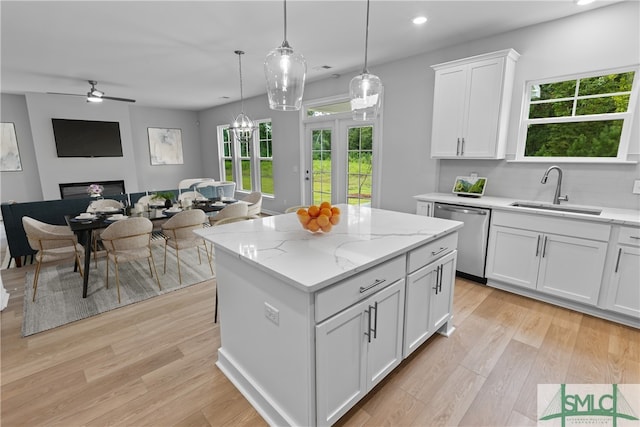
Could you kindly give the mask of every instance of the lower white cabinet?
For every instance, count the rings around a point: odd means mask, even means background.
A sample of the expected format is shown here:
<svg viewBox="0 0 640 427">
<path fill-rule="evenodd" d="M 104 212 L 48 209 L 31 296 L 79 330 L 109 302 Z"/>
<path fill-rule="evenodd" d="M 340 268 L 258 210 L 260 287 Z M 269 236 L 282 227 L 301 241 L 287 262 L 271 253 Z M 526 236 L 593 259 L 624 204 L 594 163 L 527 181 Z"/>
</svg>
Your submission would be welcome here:
<svg viewBox="0 0 640 427">
<path fill-rule="evenodd" d="M 422 201 L 418 201 L 416 207 L 416 213 L 417 215 L 426 216 L 433 216 L 433 202 Z"/>
<path fill-rule="evenodd" d="M 455 276 L 457 251 L 454 250 L 447 255 L 407 275 L 403 356 L 407 357 L 433 334 L 451 319 L 451 313 Z"/>
<path fill-rule="evenodd" d="M 586 304 L 597 305 L 604 270 L 610 230 L 610 225 L 581 224 L 575 221 L 537 216 L 502 213 L 495 213 L 489 239 L 486 271 L 488 278 L 514 285 L 532 289 Z"/>
<path fill-rule="evenodd" d="M 638 280 L 640 277 L 640 229 L 628 227 L 621 227 L 620 232 L 615 250 L 615 258 L 613 270 L 609 279 L 610 286 L 607 305 L 608 309 L 640 319 L 640 287 Z"/>
<path fill-rule="evenodd" d="M 402 360 L 403 325 L 405 296 L 405 280 L 400 279 L 366 299 L 338 313 L 316 326 L 316 367 L 317 419 L 318 425 L 332 425 L 383 378 L 395 368 Z"/>
</svg>

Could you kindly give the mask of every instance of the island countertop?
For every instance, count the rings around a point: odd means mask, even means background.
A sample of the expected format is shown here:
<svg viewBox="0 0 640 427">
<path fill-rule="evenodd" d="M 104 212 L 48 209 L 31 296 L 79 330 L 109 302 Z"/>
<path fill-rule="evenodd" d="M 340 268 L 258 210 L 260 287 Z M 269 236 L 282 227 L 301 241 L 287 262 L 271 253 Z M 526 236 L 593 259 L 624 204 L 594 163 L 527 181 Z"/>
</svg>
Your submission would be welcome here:
<svg viewBox="0 0 640 427">
<path fill-rule="evenodd" d="M 367 269 L 372 266 L 406 252 L 452 232 L 464 226 L 460 222 L 372 208 L 338 205 L 342 211 L 340 222 L 328 233 L 311 233 L 303 229 L 294 213 L 271 216 L 249 221 L 241 221 L 194 231 L 213 243 L 216 251 L 225 251 L 289 284 L 307 292 L 314 292 Z"/>
</svg>

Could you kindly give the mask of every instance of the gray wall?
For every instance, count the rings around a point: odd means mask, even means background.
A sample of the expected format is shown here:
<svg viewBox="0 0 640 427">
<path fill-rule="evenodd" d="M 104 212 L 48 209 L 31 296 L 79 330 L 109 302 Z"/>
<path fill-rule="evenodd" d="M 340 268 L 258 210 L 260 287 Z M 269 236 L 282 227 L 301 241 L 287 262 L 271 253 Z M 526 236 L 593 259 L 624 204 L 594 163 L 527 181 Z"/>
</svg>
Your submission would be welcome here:
<svg viewBox="0 0 640 427">
<path fill-rule="evenodd" d="M 430 158 L 430 144 L 434 74 L 430 65 L 507 48 L 515 48 L 521 55 L 516 67 L 515 88 L 509 125 L 507 155 L 514 157 L 524 83 L 529 80 L 639 63 L 638 2 L 624 2 L 563 19 L 381 65 L 371 65 L 369 70 L 381 78 L 385 86 L 383 126 L 381 207 L 400 211 L 413 212 L 415 207 L 412 195 L 434 191 L 450 192 L 455 176 L 476 172 L 489 178 L 488 195 L 550 200 L 555 182 L 552 178 L 547 186 L 539 183 L 548 163 L 516 163 L 503 160 L 434 160 Z M 174 187 L 182 178 L 206 176 L 219 179 L 216 126 L 231 122 L 239 112 L 239 102 L 198 112 L 147 108 L 119 103 L 103 104 L 103 110 L 90 109 L 83 100 L 76 105 L 66 97 L 29 93 L 26 103 L 23 97 L 2 94 L 2 121 L 15 121 L 24 172 L 2 172 L 2 200 L 36 200 L 59 197 L 57 183 L 98 179 L 126 179 L 128 191 Z M 265 210 L 282 211 L 288 206 L 298 204 L 301 198 L 300 153 L 299 113 L 270 111 L 265 96 L 245 100 L 245 112 L 253 119 L 271 119 L 273 123 L 274 148 L 275 198 L 263 200 Z M 56 159 L 50 117 L 80 118 L 121 121 L 125 156 L 119 163 L 92 159 L 73 161 Z M 633 179 L 640 179 L 640 165 L 595 165 L 574 163 L 561 165 L 565 172 L 564 188 L 573 203 L 639 209 L 639 197 L 631 194 Z M 183 134 L 185 165 L 150 167 L 146 128 L 151 127 L 181 127 Z M 349 80 L 358 70 L 337 78 L 307 83 L 304 101 L 347 93 Z M 635 118 L 632 134 L 632 153 L 635 160 L 640 153 L 639 117 Z"/>
<path fill-rule="evenodd" d="M 0 98 L 0 104 L 1 122 L 14 122 L 22 169 L 21 171 L 0 172 L 0 201 L 5 202 L 12 200 L 19 202 L 35 200 L 42 200 L 42 191 L 40 183 L 40 179 L 29 120 L 29 116 L 25 97 L 21 95 L 14 95 L 2 94 Z"/>
</svg>

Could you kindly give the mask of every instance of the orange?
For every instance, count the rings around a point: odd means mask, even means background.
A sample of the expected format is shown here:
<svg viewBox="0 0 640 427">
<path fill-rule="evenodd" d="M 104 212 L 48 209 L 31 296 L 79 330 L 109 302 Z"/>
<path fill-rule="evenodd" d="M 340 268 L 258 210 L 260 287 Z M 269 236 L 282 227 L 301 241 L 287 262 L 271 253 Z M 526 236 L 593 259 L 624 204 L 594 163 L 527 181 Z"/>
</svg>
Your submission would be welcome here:
<svg viewBox="0 0 640 427">
<path fill-rule="evenodd" d="M 326 208 L 331 209 L 331 203 L 326 201 L 324 201 L 319 205 L 320 209 Z"/>
<path fill-rule="evenodd" d="M 339 208 L 337 207 L 331 207 L 332 214 L 335 215 L 340 215 L 341 212 Z"/>
<path fill-rule="evenodd" d="M 305 212 L 304 214 L 298 215 L 298 218 L 300 222 L 302 225 L 306 225 L 310 220 L 311 219 L 309 215 Z"/>
<path fill-rule="evenodd" d="M 332 216 L 332 212 L 330 208 L 321 208 L 320 211 L 319 215 L 324 215 L 328 217 L 330 217 Z"/>
<path fill-rule="evenodd" d="M 323 232 L 327 232 L 331 231 L 332 227 L 332 225 L 333 224 L 329 223 L 325 226 L 321 227 L 321 229 Z"/>
<path fill-rule="evenodd" d="M 340 215 L 337 215 L 335 214 L 329 218 L 331 224 L 334 225 L 338 224 L 340 220 Z"/>
<path fill-rule="evenodd" d="M 311 205 L 308 209 L 308 213 L 310 217 L 314 218 L 318 216 L 320 211 L 319 207 L 315 205 Z"/>
<path fill-rule="evenodd" d="M 316 220 L 318 224 L 321 228 L 326 226 L 331 223 L 329 217 L 323 214 L 320 214 L 317 218 L 317 220 Z"/>
<path fill-rule="evenodd" d="M 317 222 L 317 220 L 316 218 L 312 218 L 307 224 L 306 226 L 309 231 L 315 232 L 319 231 L 320 227 Z"/>
<path fill-rule="evenodd" d="M 307 209 L 303 208 L 301 208 L 297 210 L 297 214 L 298 216 L 303 215 L 308 215 Z"/>
</svg>

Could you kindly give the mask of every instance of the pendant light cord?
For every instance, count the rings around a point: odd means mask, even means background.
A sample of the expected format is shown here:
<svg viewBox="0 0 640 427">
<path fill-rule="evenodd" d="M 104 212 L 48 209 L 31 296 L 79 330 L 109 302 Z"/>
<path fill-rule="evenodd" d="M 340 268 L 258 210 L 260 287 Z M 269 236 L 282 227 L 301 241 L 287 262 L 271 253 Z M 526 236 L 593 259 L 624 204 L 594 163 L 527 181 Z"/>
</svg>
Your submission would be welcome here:
<svg viewBox="0 0 640 427">
<path fill-rule="evenodd" d="M 364 63 L 363 74 L 368 74 L 367 64 L 368 54 L 368 43 L 369 21 L 369 4 L 370 4 L 369 0 L 367 0 L 366 22 L 365 39 L 365 50 Z"/>
<path fill-rule="evenodd" d="M 238 55 L 239 63 L 239 67 L 240 85 L 241 105 L 241 111 L 244 115 L 243 93 L 243 83 L 242 74 L 241 55 L 245 52 L 238 50 L 234 52 Z"/>
<path fill-rule="evenodd" d="M 281 48 L 289 48 L 290 50 L 290 46 L 287 40 L 287 13 L 286 0 L 284 0 L 284 39 Z"/>
</svg>

